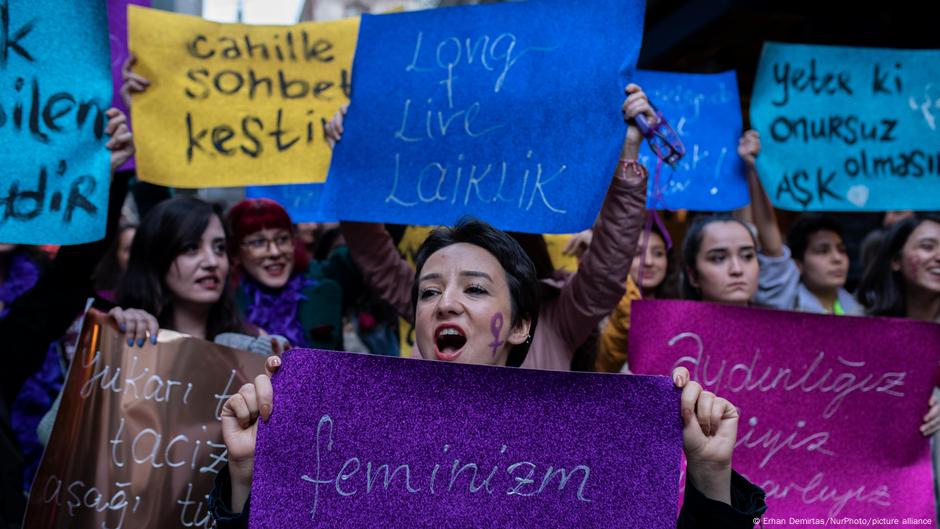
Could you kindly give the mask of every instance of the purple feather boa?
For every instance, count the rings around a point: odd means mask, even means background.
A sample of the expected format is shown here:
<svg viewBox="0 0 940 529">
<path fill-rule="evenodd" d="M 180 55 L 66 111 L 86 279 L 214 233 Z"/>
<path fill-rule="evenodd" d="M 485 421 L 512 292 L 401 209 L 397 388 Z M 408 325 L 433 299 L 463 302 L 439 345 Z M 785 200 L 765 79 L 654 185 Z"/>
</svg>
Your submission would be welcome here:
<svg viewBox="0 0 940 529">
<path fill-rule="evenodd" d="M 35 286 L 40 274 L 40 266 L 27 255 L 21 252 L 16 252 L 9 256 L 8 266 L 3 281 L 0 285 L 0 301 L 3 307 L 0 311 L 0 318 L 6 317 L 12 303 L 15 299 Z"/>
<path fill-rule="evenodd" d="M 285 336 L 293 346 L 308 346 L 303 327 L 298 316 L 298 309 L 300 302 L 308 299 L 302 293 L 303 289 L 316 283 L 299 273 L 293 275 L 289 281 L 281 289 L 273 290 L 262 285 L 249 276 L 245 276 L 242 281 L 242 287 L 249 300 L 249 305 L 246 311 L 247 320 L 270 334 Z"/>
</svg>

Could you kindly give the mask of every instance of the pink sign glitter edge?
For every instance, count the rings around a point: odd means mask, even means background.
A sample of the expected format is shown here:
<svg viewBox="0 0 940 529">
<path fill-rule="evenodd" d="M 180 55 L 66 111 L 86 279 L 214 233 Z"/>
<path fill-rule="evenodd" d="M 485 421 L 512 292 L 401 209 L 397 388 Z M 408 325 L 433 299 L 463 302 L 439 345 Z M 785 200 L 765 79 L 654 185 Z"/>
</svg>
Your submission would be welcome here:
<svg viewBox="0 0 940 529">
<path fill-rule="evenodd" d="M 632 305 L 631 329 L 644 329 L 630 334 L 630 367 L 635 373 L 666 374 L 676 365 L 685 365 L 700 383 L 737 405 L 741 414 L 733 468 L 767 491 L 768 517 L 809 520 L 894 518 L 899 526 L 925 527 L 916 520 L 936 519 L 929 443 L 917 431 L 934 384 L 940 353 L 940 325 L 890 318 L 839 317 L 681 301 L 640 301 Z M 846 395 L 836 400 L 837 386 Z M 789 379 L 780 369 L 791 368 Z M 891 350 L 904 356 L 883 354 Z M 763 377 L 769 364 L 771 376 Z"/>
</svg>

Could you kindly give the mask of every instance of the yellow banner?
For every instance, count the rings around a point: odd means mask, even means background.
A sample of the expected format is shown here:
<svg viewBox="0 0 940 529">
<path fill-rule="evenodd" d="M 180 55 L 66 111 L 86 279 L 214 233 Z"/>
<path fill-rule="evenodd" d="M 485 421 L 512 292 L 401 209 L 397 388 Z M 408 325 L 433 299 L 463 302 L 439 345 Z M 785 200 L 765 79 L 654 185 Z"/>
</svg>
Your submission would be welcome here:
<svg viewBox="0 0 940 529">
<path fill-rule="evenodd" d="M 152 82 L 145 92 L 134 96 L 132 107 L 138 177 L 144 181 L 167 186 L 190 188 L 317 182 L 326 180 L 331 153 L 324 135 L 324 125 L 349 98 L 351 67 L 359 26 L 359 18 L 320 23 L 309 22 L 288 26 L 257 26 L 215 23 L 199 18 L 130 5 L 128 16 L 130 49 L 138 58 L 134 71 Z"/>
</svg>

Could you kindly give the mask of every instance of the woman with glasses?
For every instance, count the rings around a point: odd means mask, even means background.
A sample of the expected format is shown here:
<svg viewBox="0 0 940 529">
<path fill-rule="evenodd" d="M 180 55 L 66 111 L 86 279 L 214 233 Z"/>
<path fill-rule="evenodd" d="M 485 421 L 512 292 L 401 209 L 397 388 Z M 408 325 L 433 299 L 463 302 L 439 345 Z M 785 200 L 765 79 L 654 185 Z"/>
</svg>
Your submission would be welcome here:
<svg viewBox="0 0 940 529">
<path fill-rule="evenodd" d="M 233 206 L 226 217 L 232 233 L 232 245 L 230 252 L 235 269 L 236 292 L 237 304 L 248 322 L 274 334 L 286 337 L 290 343 L 297 346 L 337 350 L 342 350 L 342 320 L 343 290 L 339 283 L 325 276 L 323 264 L 311 260 L 296 241 L 292 222 L 287 212 L 277 202 L 267 199 L 247 199 Z"/>
</svg>

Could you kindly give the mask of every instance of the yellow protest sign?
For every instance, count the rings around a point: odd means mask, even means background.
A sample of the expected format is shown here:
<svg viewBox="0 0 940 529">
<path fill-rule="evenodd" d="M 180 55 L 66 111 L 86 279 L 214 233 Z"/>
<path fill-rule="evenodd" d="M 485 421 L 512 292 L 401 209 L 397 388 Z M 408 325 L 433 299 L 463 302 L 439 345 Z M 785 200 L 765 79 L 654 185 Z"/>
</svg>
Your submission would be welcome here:
<svg viewBox="0 0 940 529">
<path fill-rule="evenodd" d="M 132 107 L 138 177 L 146 182 L 175 187 L 212 187 L 317 182 L 325 181 L 332 153 L 324 137 L 324 125 L 349 98 L 351 66 L 359 27 L 358 18 L 319 23 L 307 22 L 289 26 L 257 26 L 208 22 L 201 18 L 133 6 L 128 7 L 129 48 L 138 58 L 133 70 L 152 82 L 145 92 L 134 96 Z"/>
<path fill-rule="evenodd" d="M 576 257 L 564 254 L 563 250 L 574 234 L 543 234 L 553 265 L 557 269 L 561 269 L 570 272 L 576 272 L 578 268 L 578 261 Z"/>
</svg>

